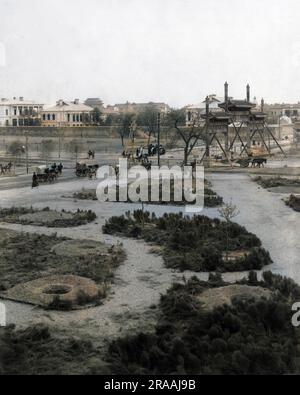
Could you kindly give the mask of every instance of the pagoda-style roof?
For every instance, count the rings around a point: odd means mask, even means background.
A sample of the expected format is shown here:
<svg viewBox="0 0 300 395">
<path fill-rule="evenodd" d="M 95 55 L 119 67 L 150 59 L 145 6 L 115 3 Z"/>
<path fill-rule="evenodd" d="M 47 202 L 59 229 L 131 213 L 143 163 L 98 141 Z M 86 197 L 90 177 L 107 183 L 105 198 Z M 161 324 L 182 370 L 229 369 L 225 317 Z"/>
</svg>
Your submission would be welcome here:
<svg viewBox="0 0 300 395">
<path fill-rule="evenodd" d="M 237 100 L 229 99 L 228 102 L 227 106 L 226 103 L 226 102 L 219 104 L 219 107 L 226 110 L 226 106 L 227 107 L 228 111 L 232 112 L 249 111 L 253 108 L 256 107 L 256 104 L 249 102 L 245 100 Z"/>
<path fill-rule="evenodd" d="M 230 119 L 230 115 L 225 112 L 220 112 L 209 112 L 208 117 L 205 113 L 201 116 L 202 118 L 207 120 L 207 119 L 212 123 L 216 122 L 217 123 L 221 123 L 219 122 L 225 123 L 229 123 Z"/>
<path fill-rule="evenodd" d="M 268 115 L 262 112 L 256 111 L 258 112 L 251 112 L 250 117 L 250 119 L 255 121 L 256 119 L 256 121 L 265 120 L 265 119 L 267 116 Z"/>
</svg>

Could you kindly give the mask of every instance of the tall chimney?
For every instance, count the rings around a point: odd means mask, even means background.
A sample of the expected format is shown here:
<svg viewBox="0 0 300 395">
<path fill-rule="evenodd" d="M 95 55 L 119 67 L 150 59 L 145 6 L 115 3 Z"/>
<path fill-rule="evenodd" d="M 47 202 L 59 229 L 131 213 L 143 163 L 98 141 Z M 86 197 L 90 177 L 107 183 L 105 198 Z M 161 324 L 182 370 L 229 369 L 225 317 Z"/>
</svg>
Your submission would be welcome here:
<svg viewBox="0 0 300 395">
<path fill-rule="evenodd" d="M 263 98 L 262 97 L 261 104 L 261 112 L 264 112 L 264 105 L 265 103 Z"/>
<path fill-rule="evenodd" d="M 207 95 L 206 100 L 206 116 L 208 119 L 209 113 L 209 98 Z"/>
<path fill-rule="evenodd" d="M 226 81 L 224 86 L 225 90 L 225 94 L 224 96 L 225 96 L 226 112 L 228 111 L 228 103 L 229 99 L 228 90 L 228 86 L 229 86 L 227 82 Z"/>
<path fill-rule="evenodd" d="M 250 100 L 250 86 L 251 85 L 247 84 L 247 101 L 249 104 Z"/>
</svg>

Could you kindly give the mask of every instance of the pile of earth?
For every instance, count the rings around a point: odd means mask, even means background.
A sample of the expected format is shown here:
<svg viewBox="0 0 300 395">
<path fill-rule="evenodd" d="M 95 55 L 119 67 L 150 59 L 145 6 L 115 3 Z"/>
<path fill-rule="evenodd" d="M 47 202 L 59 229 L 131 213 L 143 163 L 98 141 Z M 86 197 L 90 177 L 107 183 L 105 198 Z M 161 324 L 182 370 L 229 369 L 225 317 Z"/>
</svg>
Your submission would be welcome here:
<svg viewBox="0 0 300 395">
<path fill-rule="evenodd" d="M 51 227 L 74 227 L 84 225 L 88 223 L 93 222 L 96 218 L 96 214 L 90 210 L 86 211 L 77 210 L 76 212 L 70 212 L 63 210 L 61 212 L 53 210 L 47 208 L 40 210 L 35 209 L 31 208 L 25 208 L 21 207 L 19 208 L 14 207 L 10 208 L 0 208 L 0 220 L 3 222 L 12 223 L 16 223 L 24 225 L 42 226 Z"/>
<path fill-rule="evenodd" d="M 44 277 L 25 283 L 20 284 L 2 293 L 1 297 L 18 302 L 30 304 L 50 309 L 70 309 L 74 310 L 82 307 L 83 305 L 86 308 L 89 304 L 93 305 L 97 302 L 102 300 L 104 296 L 101 288 L 92 280 L 82 277 L 70 275 L 62 276 L 58 275 Z"/>
<path fill-rule="evenodd" d="M 272 297 L 272 292 L 268 289 L 256 286 L 242 285 L 234 284 L 236 285 L 230 285 L 223 287 L 214 288 L 210 288 L 201 293 L 198 299 L 202 306 L 203 310 L 211 311 L 215 308 L 220 307 L 224 305 L 233 306 L 233 301 L 237 299 L 246 301 L 251 299 L 257 301 L 262 298 L 268 300 Z"/>
</svg>

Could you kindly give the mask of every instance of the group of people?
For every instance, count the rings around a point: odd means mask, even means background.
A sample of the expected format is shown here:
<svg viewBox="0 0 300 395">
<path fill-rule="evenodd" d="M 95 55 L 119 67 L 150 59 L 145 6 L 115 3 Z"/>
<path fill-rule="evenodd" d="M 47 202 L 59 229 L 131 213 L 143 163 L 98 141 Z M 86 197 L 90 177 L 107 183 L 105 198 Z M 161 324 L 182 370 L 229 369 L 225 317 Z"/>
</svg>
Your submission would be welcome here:
<svg viewBox="0 0 300 395">
<path fill-rule="evenodd" d="M 93 159 L 94 161 L 95 157 L 95 151 L 89 150 L 88 153 L 88 157 L 89 159 Z"/>
</svg>

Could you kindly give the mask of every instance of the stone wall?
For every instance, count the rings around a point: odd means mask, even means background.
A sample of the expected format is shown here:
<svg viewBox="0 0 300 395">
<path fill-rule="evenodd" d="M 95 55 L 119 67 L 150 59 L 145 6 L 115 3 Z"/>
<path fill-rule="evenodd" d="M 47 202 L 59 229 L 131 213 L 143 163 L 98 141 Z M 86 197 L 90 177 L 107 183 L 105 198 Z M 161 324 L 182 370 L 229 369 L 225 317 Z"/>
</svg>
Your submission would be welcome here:
<svg viewBox="0 0 300 395">
<path fill-rule="evenodd" d="M 62 137 L 79 138 L 77 137 L 90 138 L 100 137 L 107 138 L 114 138 L 119 137 L 115 126 L 109 127 L 65 127 L 61 128 L 55 127 L 1 127 L 0 130 L 0 136 L 24 136 L 25 134 L 31 137 L 56 137 L 60 136 Z"/>
</svg>

